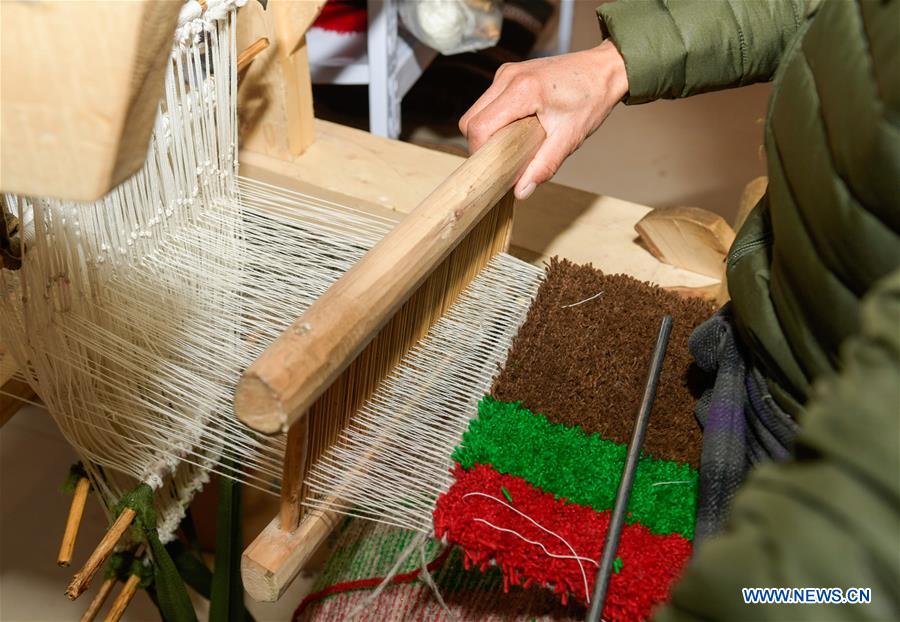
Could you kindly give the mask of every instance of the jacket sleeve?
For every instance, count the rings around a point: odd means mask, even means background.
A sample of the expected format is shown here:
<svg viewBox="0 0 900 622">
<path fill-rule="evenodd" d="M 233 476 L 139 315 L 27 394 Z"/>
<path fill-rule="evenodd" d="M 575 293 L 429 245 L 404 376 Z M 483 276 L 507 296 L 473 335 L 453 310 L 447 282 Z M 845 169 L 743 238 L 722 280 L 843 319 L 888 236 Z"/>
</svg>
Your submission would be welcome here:
<svg viewBox="0 0 900 622">
<path fill-rule="evenodd" d="M 673 591 L 671 602 L 655 616 L 660 621 L 703 620 L 827 620 L 834 619 L 877 620 L 900 619 L 900 470 L 900 269 L 878 283 L 862 302 L 859 333 L 845 342 L 841 354 L 841 372 L 814 385 L 792 461 L 778 465 L 770 464 L 756 470 L 737 494 L 726 532 L 700 546 L 696 556 Z M 742 599 L 742 587 L 871 587 L 871 604 L 748 605 Z"/>
<path fill-rule="evenodd" d="M 623 56 L 631 89 L 625 103 L 641 103 L 661 98 L 678 98 L 708 91 L 754 83 L 771 79 L 782 52 L 803 21 L 805 0 L 620 0 L 599 6 L 597 10 L 604 38 L 611 38 Z"/>
</svg>

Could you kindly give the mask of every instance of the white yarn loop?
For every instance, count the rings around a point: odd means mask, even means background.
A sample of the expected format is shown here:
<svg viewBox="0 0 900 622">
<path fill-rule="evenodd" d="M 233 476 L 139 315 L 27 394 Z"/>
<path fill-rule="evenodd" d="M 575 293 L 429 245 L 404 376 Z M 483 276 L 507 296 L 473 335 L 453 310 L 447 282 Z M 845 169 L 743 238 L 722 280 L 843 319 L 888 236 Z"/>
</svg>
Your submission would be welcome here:
<svg viewBox="0 0 900 622">
<path fill-rule="evenodd" d="M 190 0 L 181 7 L 174 38 L 175 44 L 183 48 L 189 45 L 198 43 L 202 33 L 214 30 L 219 22 L 226 19 L 237 9 L 245 5 L 248 0 L 207 0 L 206 11 L 197 0 Z"/>
</svg>

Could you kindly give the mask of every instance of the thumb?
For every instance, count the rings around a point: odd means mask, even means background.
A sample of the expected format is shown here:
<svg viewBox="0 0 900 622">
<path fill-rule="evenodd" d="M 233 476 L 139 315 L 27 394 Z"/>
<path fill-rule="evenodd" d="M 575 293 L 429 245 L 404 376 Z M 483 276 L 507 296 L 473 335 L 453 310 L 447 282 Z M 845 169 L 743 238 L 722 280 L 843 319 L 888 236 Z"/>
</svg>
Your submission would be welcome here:
<svg viewBox="0 0 900 622">
<path fill-rule="evenodd" d="M 550 180 L 558 170 L 562 163 L 572 151 L 567 138 L 556 132 L 546 138 L 516 184 L 514 192 L 517 199 L 522 200 L 529 198 L 538 185 Z"/>
</svg>

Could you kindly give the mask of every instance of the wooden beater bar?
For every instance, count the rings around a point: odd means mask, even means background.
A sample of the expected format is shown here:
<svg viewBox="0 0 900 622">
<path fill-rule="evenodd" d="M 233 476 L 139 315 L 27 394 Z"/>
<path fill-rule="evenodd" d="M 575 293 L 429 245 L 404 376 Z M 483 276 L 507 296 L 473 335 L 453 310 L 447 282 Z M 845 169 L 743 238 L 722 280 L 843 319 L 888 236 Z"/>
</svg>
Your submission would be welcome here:
<svg viewBox="0 0 900 622">
<path fill-rule="evenodd" d="M 536 118 L 530 117 L 507 126 L 473 155 L 343 276 L 297 320 L 246 370 L 237 387 L 235 409 L 237 416 L 250 427 L 268 434 L 286 431 L 313 403 L 362 350 L 425 279 L 508 190 L 522 172 L 544 138 L 544 132 Z"/>
<path fill-rule="evenodd" d="M 446 179 L 428 197 L 319 298 L 246 371 L 237 388 L 235 406 L 238 417 L 253 428 L 268 433 L 288 430 L 281 511 L 244 552 L 242 566 L 243 585 L 254 600 L 276 601 L 339 520 L 335 511 L 312 510 L 300 523 L 299 492 L 303 477 L 301 456 L 305 453 L 307 411 L 366 347 L 431 274 L 495 205 L 508 199 L 504 197 L 538 148 L 545 135 L 536 117 L 518 121 L 501 131 Z"/>
</svg>

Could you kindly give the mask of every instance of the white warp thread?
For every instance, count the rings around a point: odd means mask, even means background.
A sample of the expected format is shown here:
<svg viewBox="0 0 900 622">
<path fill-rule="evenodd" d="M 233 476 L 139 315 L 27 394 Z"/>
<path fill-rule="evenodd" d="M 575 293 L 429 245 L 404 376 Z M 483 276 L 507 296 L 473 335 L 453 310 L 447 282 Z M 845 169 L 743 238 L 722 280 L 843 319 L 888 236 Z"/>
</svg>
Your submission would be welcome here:
<svg viewBox="0 0 900 622">
<path fill-rule="evenodd" d="M 237 170 L 237 96 L 235 8 L 244 0 L 209 0 L 207 11 L 198 14 L 193 2 L 183 10 L 179 38 L 168 67 L 164 93 L 143 169 L 101 199 L 87 204 L 6 194 L 5 201 L 34 234 L 18 272 L 0 271 L 0 338 L 69 441 L 84 460 L 103 499 L 110 505 L 141 481 L 153 485 L 161 540 L 171 539 L 189 501 L 214 471 L 273 493 L 280 479 L 284 439 L 263 437 L 250 431 L 232 415 L 233 390 L 242 371 L 301 313 L 393 226 L 393 222 L 350 207 L 238 177 Z M 328 465 L 358 461 L 384 418 L 395 439 L 391 457 L 380 451 L 360 484 L 341 477 L 340 489 L 363 502 L 367 494 L 349 494 L 371 484 L 374 470 L 391 471 L 379 483 L 393 488 L 391 494 L 362 512 L 388 522 L 411 523 L 423 530 L 428 506 L 449 483 L 448 456 L 530 304 L 541 270 L 502 255 L 477 279 L 450 312 L 365 405 L 349 440 L 324 460 Z M 421 465 L 417 478 L 404 479 L 410 463 Z M 415 497 L 416 517 L 411 520 L 404 504 Z"/>
<path fill-rule="evenodd" d="M 453 480 L 451 455 L 490 384 L 526 314 L 544 271 L 503 254 L 496 256 L 422 340 L 386 378 L 336 442 L 307 475 L 306 481 L 311 493 L 303 503 L 311 507 L 332 510 L 420 532 L 432 530 L 432 514 L 437 497 L 448 490 Z"/>
</svg>

